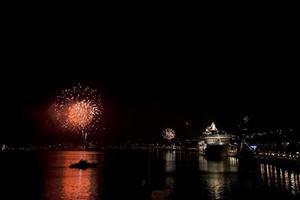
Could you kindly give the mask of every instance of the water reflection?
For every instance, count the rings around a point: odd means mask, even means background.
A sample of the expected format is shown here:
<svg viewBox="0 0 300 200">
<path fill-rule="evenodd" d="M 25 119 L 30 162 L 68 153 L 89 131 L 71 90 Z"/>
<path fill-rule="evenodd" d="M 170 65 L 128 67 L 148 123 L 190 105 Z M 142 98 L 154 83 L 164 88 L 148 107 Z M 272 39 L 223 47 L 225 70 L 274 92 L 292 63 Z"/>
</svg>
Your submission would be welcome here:
<svg viewBox="0 0 300 200">
<path fill-rule="evenodd" d="M 238 171 L 238 159 L 231 157 L 228 158 L 224 158 L 224 160 L 218 160 L 216 161 L 208 160 L 204 157 L 203 156 L 199 156 L 199 170 L 203 172 L 210 173 L 233 173 Z"/>
<path fill-rule="evenodd" d="M 165 166 L 165 170 L 167 173 L 171 173 L 175 171 L 176 167 L 176 152 L 174 151 L 168 151 L 164 153 L 166 154 L 164 156 Z"/>
<path fill-rule="evenodd" d="M 97 189 L 98 185 L 96 180 L 93 180 L 95 171 L 88 170 L 82 171 L 84 170 L 75 170 L 75 169 L 71 171 L 65 170 L 64 169 L 63 176 L 63 188 L 62 199 L 88 199 L 92 200 L 97 198 L 93 195 L 97 193 Z"/>
<path fill-rule="evenodd" d="M 166 175 L 165 184 L 166 188 L 173 192 L 175 188 L 175 180 L 173 175 L 172 174 L 176 169 L 176 152 L 174 151 L 167 151 L 165 154 L 165 160 L 164 158 L 165 164 L 165 169 Z"/>
<path fill-rule="evenodd" d="M 299 173 L 294 171 L 282 168 L 274 165 L 261 163 L 259 169 L 261 178 L 264 184 L 268 186 L 269 187 L 282 190 L 293 194 L 294 195 L 300 195 L 300 180 Z"/>
<path fill-rule="evenodd" d="M 68 167 L 71 163 L 76 162 L 81 159 L 86 159 L 92 162 L 96 162 L 98 163 L 101 158 L 99 160 L 99 154 L 91 152 L 61 152 L 58 154 L 52 154 L 49 165 L 50 169 L 50 173 L 47 173 L 48 176 L 45 188 L 45 199 L 55 199 L 74 200 L 72 199 L 81 200 L 95 200 L 100 198 L 99 191 L 100 186 L 101 182 L 101 176 L 99 176 L 99 169 L 90 169 L 84 170 L 72 169 Z"/>
<path fill-rule="evenodd" d="M 0 166 L 2 170 L 1 179 L 3 184 L 1 192 L 5 196 L 12 197 L 7 199 L 27 199 L 68 200 L 79 199 L 90 200 L 103 199 L 107 200 L 114 199 L 133 199 L 143 200 L 159 194 L 170 194 L 172 199 L 222 199 L 226 200 L 233 199 L 291 199 L 292 193 L 296 199 L 300 189 L 299 172 L 265 164 L 246 166 L 234 158 L 229 158 L 222 161 L 208 161 L 197 152 L 175 151 L 153 151 L 149 152 L 133 151 L 87 152 L 61 152 L 22 153 L 0 154 L 1 159 L 4 164 Z M 82 158 L 98 163 L 96 169 L 79 170 L 68 168 L 69 164 Z M 20 167 L 20 163 L 31 163 L 25 166 Z"/>
<path fill-rule="evenodd" d="M 230 174 L 235 173 L 238 171 L 238 160 L 235 158 L 224 158 L 224 160 L 214 161 L 209 160 L 209 161 L 202 156 L 199 156 L 199 170 L 205 175 L 202 175 L 203 180 L 205 180 L 205 185 L 206 185 L 211 199 L 222 199 L 227 196 L 225 194 L 230 192 L 228 187 L 227 186 L 233 184 L 231 183 L 236 181 L 233 177 L 229 178 Z"/>
</svg>

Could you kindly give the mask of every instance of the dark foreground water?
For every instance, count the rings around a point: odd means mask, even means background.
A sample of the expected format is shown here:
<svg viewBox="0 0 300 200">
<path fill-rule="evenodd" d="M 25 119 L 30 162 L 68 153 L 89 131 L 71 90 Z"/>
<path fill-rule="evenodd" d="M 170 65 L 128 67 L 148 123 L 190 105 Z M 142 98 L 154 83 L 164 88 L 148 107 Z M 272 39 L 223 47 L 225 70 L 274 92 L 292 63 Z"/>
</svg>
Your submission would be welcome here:
<svg viewBox="0 0 300 200">
<path fill-rule="evenodd" d="M 62 199 L 69 200 L 92 200 L 151 199 L 151 194 L 158 199 L 164 195 L 169 195 L 169 199 L 204 199 L 255 199 L 299 199 L 300 191 L 299 172 L 289 170 L 266 164 L 259 164 L 239 163 L 238 159 L 230 158 L 220 161 L 208 161 L 194 152 L 154 151 L 120 151 L 98 152 L 66 151 L 51 152 L 19 153 L 0 152 L 0 170 L 1 176 L 0 199 L 28 199 L 33 200 L 37 199 L 58 200 Z M 68 168 L 69 164 L 82 158 L 99 164 L 96 169 L 81 170 Z"/>
</svg>

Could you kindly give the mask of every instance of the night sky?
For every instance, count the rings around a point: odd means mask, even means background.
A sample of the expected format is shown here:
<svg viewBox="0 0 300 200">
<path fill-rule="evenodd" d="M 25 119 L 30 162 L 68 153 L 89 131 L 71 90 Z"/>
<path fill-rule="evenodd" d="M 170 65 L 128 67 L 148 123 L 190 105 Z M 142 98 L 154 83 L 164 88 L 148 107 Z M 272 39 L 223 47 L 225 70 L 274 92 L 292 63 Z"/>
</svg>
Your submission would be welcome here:
<svg viewBox="0 0 300 200">
<path fill-rule="evenodd" d="M 221 129 L 233 130 L 241 120 L 242 116 L 249 115 L 253 129 L 267 128 L 296 127 L 298 110 L 298 78 L 295 67 L 299 65 L 296 54 L 292 49 L 293 41 L 279 40 L 277 36 L 266 33 L 249 32 L 245 34 L 211 31 L 202 36 L 191 30 L 170 32 L 162 32 L 144 27 L 138 30 L 124 25 L 119 28 L 105 30 L 101 36 L 92 31 L 92 35 L 85 34 L 81 36 L 82 31 L 59 32 L 60 29 L 48 29 L 44 27 L 37 32 L 19 35 L 17 31 L 11 31 L 5 54 L 5 61 L 1 82 L 2 124 L 3 130 L 0 136 L 0 142 L 22 143 L 51 141 L 52 136 L 59 135 L 49 124 L 45 112 L 60 90 L 79 83 L 98 89 L 104 100 L 104 122 L 106 129 L 100 138 L 108 143 L 138 139 L 152 140 L 159 137 L 163 128 L 173 127 L 181 138 L 199 135 L 207 125 L 214 120 Z M 183 125 L 188 119 L 192 125 L 188 128 Z M 26 26 L 19 28 L 26 32 L 31 29 Z"/>
</svg>

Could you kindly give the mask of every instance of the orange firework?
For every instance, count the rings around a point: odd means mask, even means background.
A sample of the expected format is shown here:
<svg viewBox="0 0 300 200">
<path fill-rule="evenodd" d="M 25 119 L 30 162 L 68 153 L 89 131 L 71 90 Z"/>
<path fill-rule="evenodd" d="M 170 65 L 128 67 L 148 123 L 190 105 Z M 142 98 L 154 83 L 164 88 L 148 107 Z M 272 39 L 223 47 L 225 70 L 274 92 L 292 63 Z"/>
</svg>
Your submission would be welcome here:
<svg viewBox="0 0 300 200">
<path fill-rule="evenodd" d="M 76 102 L 70 105 L 67 110 L 66 117 L 68 123 L 76 127 L 84 128 L 89 125 L 92 121 L 94 116 L 96 115 L 98 110 L 96 106 L 93 106 L 90 102 L 86 101 L 82 101 L 80 102 Z"/>
<path fill-rule="evenodd" d="M 86 138 L 86 134 L 96 130 L 99 125 L 100 121 L 102 117 L 102 102 L 100 96 L 95 89 L 94 91 L 88 87 L 82 87 L 79 83 L 78 85 L 70 89 L 63 90 L 61 94 L 57 98 L 56 102 L 54 105 L 55 117 L 61 126 L 73 132 L 77 132 L 84 133 Z"/>
</svg>

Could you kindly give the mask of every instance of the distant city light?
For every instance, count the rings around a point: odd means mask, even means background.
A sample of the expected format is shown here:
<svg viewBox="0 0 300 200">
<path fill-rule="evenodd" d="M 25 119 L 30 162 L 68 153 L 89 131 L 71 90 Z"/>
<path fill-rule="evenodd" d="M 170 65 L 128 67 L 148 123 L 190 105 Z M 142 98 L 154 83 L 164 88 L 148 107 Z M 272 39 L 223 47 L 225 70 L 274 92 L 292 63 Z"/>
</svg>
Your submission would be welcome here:
<svg viewBox="0 0 300 200">
<path fill-rule="evenodd" d="M 257 145 L 251 145 L 250 147 L 254 150 L 258 149 L 257 148 Z"/>
</svg>

